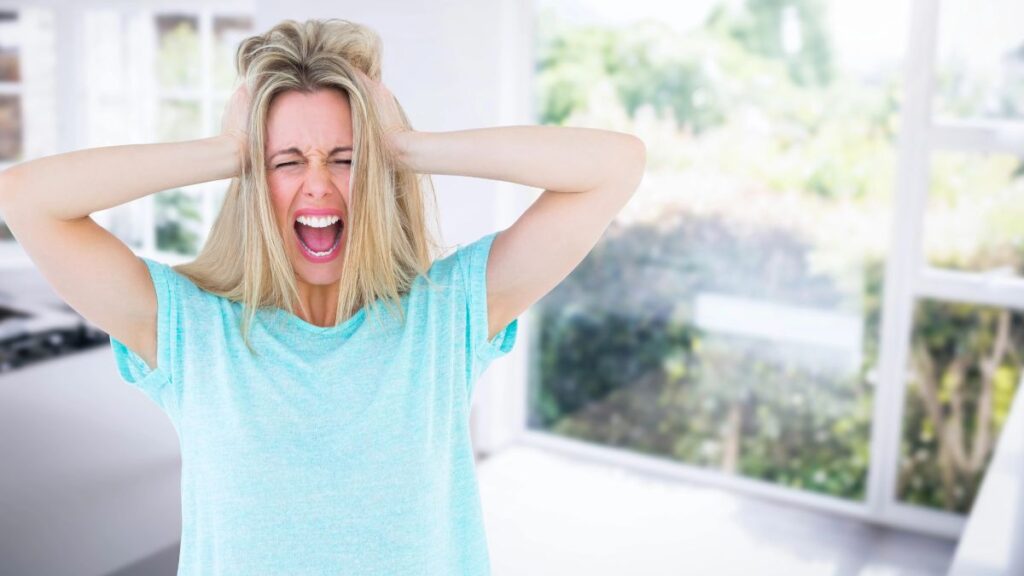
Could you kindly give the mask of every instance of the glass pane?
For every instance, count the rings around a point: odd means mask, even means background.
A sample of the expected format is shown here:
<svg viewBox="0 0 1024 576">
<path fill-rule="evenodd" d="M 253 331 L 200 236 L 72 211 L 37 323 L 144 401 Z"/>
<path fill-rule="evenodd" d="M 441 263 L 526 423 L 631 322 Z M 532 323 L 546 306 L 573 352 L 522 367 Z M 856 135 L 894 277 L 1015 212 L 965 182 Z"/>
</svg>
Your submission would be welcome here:
<svg viewBox="0 0 1024 576">
<path fill-rule="evenodd" d="M 157 68 L 160 85 L 169 88 L 191 87 L 198 88 L 201 82 L 200 45 L 198 30 L 198 19 L 193 16 L 171 15 L 160 15 L 156 19 L 159 42 Z"/>
<path fill-rule="evenodd" d="M 173 252 L 188 255 L 194 255 L 198 253 L 202 222 L 201 209 L 202 196 L 196 191 L 181 189 L 160 192 L 156 194 L 156 203 L 157 250 Z"/>
<path fill-rule="evenodd" d="M 907 3 L 866 5 L 850 2 L 722 3 L 705 12 L 691 7 L 633 23 L 628 5 L 595 15 L 574 14 L 567 3 L 541 2 L 537 55 L 538 107 L 542 123 L 606 128 L 636 133 L 648 144 L 647 173 L 640 188 L 584 261 L 534 308 L 538 348 L 530 382 L 529 427 L 550 433 L 627 449 L 789 487 L 857 501 L 865 497 L 884 268 L 889 233 Z"/>
<path fill-rule="evenodd" d="M 214 88 L 220 90 L 227 90 L 232 88 L 236 78 L 235 57 L 238 44 L 245 38 L 252 34 L 252 20 L 248 17 L 240 16 L 238 17 L 216 17 L 214 21 L 215 49 L 213 70 L 214 74 Z"/>
<path fill-rule="evenodd" d="M 20 161 L 23 151 L 23 121 L 21 107 L 21 97 L 16 95 L 0 95 L 0 162 L 13 162 Z"/>
<path fill-rule="evenodd" d="M 925 220 L 925 249 L 928 263 L 934 266 L 973 271 L 1002 271 L 1019 275 L 1024 273 L 1024 159 L 1009 155 L 991 155 L 948 153 L 934 153 L 932 157 L 930 189 Z"/>
<path fill-rule="evenodd" d="M 969 512 L 1021 377 L 1021 352 L 1024 348 L 1024 315 L 1001 308 L 924 300 L 917 305 L 911 352 L 911 379 L 908 385 L 904 415 L 897 498 L 904 502 L 962 513 Z"/>
<path fill-rule="evenodd" d="M 198 138 L 202 137 L 201 128 L 201 110 L 199 102 L 172 100 L 162 100 L 159 108 L 158 137 L 159 141 L 179 141 Z"/>
<path fill-rule="evenodd" d="M 948 0 L 941 3 L 935 91 L 935 114 L 939 117 L 1024 119 L 1024 8 L 1024 4 L 1017 0 L 993 0 L 980 4 L 966 0 Z"/>
<path fill-rule="evenodd" d="M 0 11 L 0 82 L 17 82 L 21 80 L 18 42 L 20 36 L 17 13 Z"/>
</svg>

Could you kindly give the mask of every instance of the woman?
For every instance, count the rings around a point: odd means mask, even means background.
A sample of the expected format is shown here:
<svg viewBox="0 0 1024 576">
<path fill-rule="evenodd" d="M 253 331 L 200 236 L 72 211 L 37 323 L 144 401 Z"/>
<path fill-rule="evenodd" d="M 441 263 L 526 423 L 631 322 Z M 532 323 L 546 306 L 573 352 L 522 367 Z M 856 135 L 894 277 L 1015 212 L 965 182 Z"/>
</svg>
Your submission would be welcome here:
<svg viewBox="0 0 1024 576">
<path fill-rule="evenodd" d="M 11 231 L 58 293 L 84 317 L 110 334 L 118 371 L 166 411 L 178 432 L 182 453 L 182 533 L 178 574 L 488 574 L 489 568 L 468 427 L 473 385 L 489 363 L 513 348 L 519 315 L 567 276 L 592 247 L 637 187 L 645 162 L 645 147 L 635 136 L 593 129 L 523 126 L 431 133 L 414 131 L 381 79 L 381 48 L 377 34 L 358 24 L 334 20 L 283 23 L 240 44 L 236 61 L 242 82 L 226 110 L 220 136 L 184 142 L 106 147 L 57 155 L 17 165 L 0 174 L 0 209 Z M 225 178 L 233 180 L 207 242 L 195 261 L 172 268 L 137 255 L 88 216 L 160 190 Z M 433 261 L 418 174 L 452 174 L 509 181 L 547 189 L 514 224 Z"/>
</svg>

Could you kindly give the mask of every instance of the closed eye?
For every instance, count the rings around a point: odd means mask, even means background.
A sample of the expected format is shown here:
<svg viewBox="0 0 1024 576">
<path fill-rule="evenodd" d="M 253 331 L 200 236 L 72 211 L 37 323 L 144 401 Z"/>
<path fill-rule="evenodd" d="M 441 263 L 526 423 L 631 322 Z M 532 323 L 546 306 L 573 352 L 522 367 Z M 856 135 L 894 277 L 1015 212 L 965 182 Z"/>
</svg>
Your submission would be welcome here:
<svg viewBox="0 0 1024 576">
<path fill-rule="evenodd" d="M 289 161 L 281 163 L 274 165 L 274 169 L 292 165 L 297 165 L 299 161 Z M 352 160 L 334 160 L 333 163 L 338 164 L 351 164 Z"/>
</svg>

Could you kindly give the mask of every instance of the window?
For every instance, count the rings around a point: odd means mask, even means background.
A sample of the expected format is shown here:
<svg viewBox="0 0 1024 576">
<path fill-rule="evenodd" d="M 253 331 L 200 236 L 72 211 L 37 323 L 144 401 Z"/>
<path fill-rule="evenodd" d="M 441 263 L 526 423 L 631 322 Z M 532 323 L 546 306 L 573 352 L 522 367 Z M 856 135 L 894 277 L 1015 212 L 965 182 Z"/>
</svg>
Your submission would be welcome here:
<svg viewBox="0 0 1024 576">
<path fill-rule="evenodd" d="M 647 142 L 648 172 L 639 191 L 580 266 L 536 306 L 527 427 L 537 433 L 677 463 L 681 474 L 716 478 L 757 492 L 932 532 L 954 535 L 971 503 L 1021 373 L 1024 327 L 1019 280 L 1024 256 L 1024 139 L 1010 126 L 1022 114 L 1024 17 L 1011 1 L 984 17 L 965 2 L 949 2 L 948 20 L 975 31 L 986 43 L 949 31 L 961 52 L 932 45 L 937 4 L 901 2 L 714 0 L 671 7 L 657 3 L 590 3 L 586 9 L 548 1 L 538 3 L 535 98 L 538 123 L 596 127 L 635 132 Z M 906 69 L 936 60 L 934 93 Z M 926 113 L 935 100 L 935 110 L 956 120 L 934 125 Z"/>
<path fill-rule="evenodd" d="M 20 49 L 20 40 L 18 14 L 14 12 L 0 12 L 0 89 L 0 151 L 0 162 L 11 163 L 19 161 L 23 153 L 22 118 L 21 103 L 22 99 Z"/>
<path fill-rule="evenodd" d="M 229 97 L 235 79 L 234 50 L 238 43 L 252 28 L 251 20 L 244 16 L 221 16 L 205 14 L 160 14 L 156 18 L 158 45 L 157 51 L 158 103 L 157 139 L 161 141 L 185 140 L 215 135 L 219 130 L 220 115 Z M 188 255 L 197 254 L 226 191 L 226 184 L 222 182 L 160 192 L 156 196 L 156 249 Z"/>
<path fill-rule="evenodd" d="M 1024 29 L 1024 5 L 1010 1 L 994 1 L 982 12 L 964 0 L 951 0 L 922 10 L 922 21 L 932 23 L 920 40 L 916 63 L 933 74 L 908 87 L 907 105 L 919 106 L 924 112 L 906 129 L 920 139 L 902 167 L 910 201 L 924 208 L 917 212 L 907 208 L 904 219 L 921 223 L 923 239 L 908 233 L 902 240 L 913 260 L 904 273 L 906 294 L 892 302 L 899 311 L 892 334 L 893 362 L 907 366 L 898 467 L 893 477 L 895 496 L 900 503 L 958 514 L 969 513 L 1022 374 L 1024 342 L 1024 196 Z"/>
<path fill-rule="evenodd" d="M 54 20 L 52 10 L 36 8 L 0 9 L 0 170 L 18 162 L 56 152 L 57 125 L 54 119 L 56 106 Z M 13 236 L 0 219 L 0 241 L 12 240 Z"/>
<path fill-rule="evenodd" d="M 89 10 L 84 21 L 87 50 L 86 65 L 90 76 L 106 80 L 88 85 L 89 146 L 134 142 L 169 142 L 213 136 L 219 132 L 221 115 L 235 83 L 234 53 L 241 39 L 252 33 L 252 18 L 247 14 L 209 10 L 157 12 L 123 12 L 111 10 Z M 106 212 L 105 225 L 134 248 L 161 253 L 173 260 L 195 256 L 203 244 L 226 194 L 227 180 L 162 191 Z"/>
</svg>

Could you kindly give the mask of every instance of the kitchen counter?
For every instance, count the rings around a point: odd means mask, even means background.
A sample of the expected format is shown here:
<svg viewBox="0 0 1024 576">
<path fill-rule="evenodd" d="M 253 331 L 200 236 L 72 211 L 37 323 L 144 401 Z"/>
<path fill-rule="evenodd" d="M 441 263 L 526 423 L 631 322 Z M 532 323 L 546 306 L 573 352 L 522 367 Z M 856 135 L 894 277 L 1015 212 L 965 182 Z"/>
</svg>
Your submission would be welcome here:
<svg viewBox="0 0 1024 576">
<path fill-rule="evenodd" d="M 148 397 L 119 378 L 109 344 L 36 363 L 0 376 L 0 502 L 0 574 L 45 574 L 49 576 L 103 576 L 178 544 L 181 527 L 180 504 L 180 455 L 177 434 L 169 419 Z"/>
</svg>

